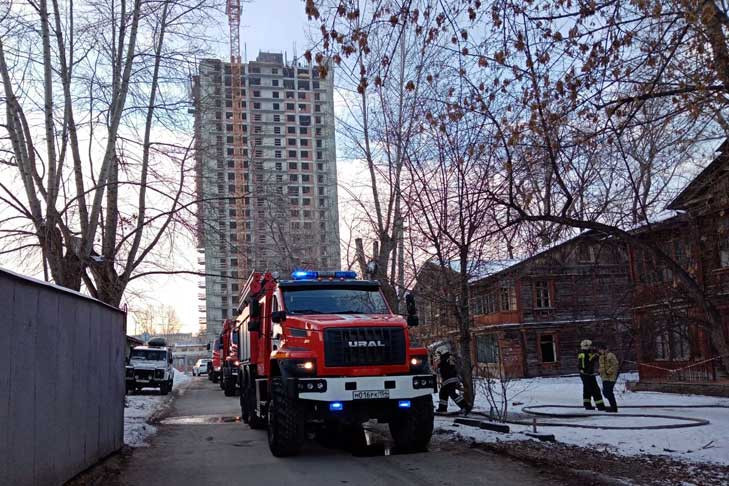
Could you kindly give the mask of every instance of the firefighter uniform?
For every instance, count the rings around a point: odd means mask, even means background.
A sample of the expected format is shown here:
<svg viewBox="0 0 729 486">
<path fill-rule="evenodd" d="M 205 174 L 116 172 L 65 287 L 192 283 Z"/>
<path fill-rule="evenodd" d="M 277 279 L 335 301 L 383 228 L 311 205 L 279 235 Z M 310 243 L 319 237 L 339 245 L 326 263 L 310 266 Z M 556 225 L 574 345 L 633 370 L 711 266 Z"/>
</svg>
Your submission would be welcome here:
<svg viewBox="0 0 729 486">
<path fill-rule="evenodd" d="M 601 351 L 599 359 L 600 374 L 603 387 L 603 394 L 611 406 L 606 410 L 609 412 L 617 412 L 618 409 L 613 389 L 618 376 L 619 362 L 616 355 L 604 348 Z"/>
<path fill-rule="evenodd" d="M 581 350 L 578 354 L 578 364 L 580 376 L 583 386 L 583 405 L 586 410 L 594 410 L 595 407 L 599 410 L 605 411 L 603 399 L 597 381 L 595 369 L 595 365 L 598 363 L 599 355 L 592 347 L 592 342 L 588 340 L 584 340 L 581 344 Z M 591 403 L 594 399 L 595 406 Z"/>
<path fill-rule="evenodd" d="M 462 409 L 466 409 L 463 395 L 458 393 L 458 386 L 460 382 L 454 358 L 449 352 L 445 352 L 440 355 L 439 363 L 437 368 L 441 378 L 441 386 L 439 394 L 439 401 L 438 412 L 446 412 L 449 397 Z"/>
</svg>

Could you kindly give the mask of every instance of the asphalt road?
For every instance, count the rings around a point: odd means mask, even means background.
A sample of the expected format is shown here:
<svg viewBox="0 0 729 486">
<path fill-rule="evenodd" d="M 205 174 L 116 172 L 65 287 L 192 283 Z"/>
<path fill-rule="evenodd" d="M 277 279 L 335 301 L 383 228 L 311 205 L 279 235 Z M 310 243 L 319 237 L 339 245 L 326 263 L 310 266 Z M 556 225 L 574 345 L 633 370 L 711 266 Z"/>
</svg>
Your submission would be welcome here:
<svg viewBox="0 0 729 486">
<path fill-rule="evenodd" d="M 552 473 L 497 455 L 469 448 L 461 444 L 435 437 L 428 453 L 385 455 L 374 436 L 373 450 L 378 451 L 376 456 L 360 457 L 344 450 L 326 449 L 311 439 L 300 456 L 280 459 L 272 456 L 268 448 L 265 431 L 257 431 L 234 419 L 239 413 L 239 398 L 225 398 L 220 388 L 203 377 L 195 379 L 176 397 L 148 447 L 136 449 L 119 462 L 112 479 L 107 477 L 103 484 L 136 485 L 256 485 L 260 484 L 304 486 L 309 485 L 399 485 L 404 484 L 425 485 L 554 485 L 566 483 Z"/>
</svg>

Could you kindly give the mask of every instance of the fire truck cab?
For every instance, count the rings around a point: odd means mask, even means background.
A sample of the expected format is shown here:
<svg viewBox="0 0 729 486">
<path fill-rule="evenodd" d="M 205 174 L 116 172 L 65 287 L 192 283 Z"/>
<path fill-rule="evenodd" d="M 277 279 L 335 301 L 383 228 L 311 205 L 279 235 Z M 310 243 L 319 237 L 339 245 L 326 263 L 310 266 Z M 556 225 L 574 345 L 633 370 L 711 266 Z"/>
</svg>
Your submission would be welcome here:
<svg viewBox="0 0 729 486">
<path fill-rule="evenodd" d="M 408 450 L 421 450 L 427 447 L 433 430 L 433 408 L 431 395 L 436 389 L 436 381 L 429 365 L 427 349 L 411 344 L 408 327 L 417 325 L 413 296 L 408 296 L 408 318 L 392 313 L 376 281 L 357 280 L 355 272 L 329 272 L 297 271 L 287 280 L 279 280 L 270 273 L 253 273 L 242 291 L 236 324 L 239 333 L 240 365 L 240 398 L 242 419 L 253 428 L 268 426 L 269 448 L 276 457 L 296 454 L 302 447 L 307 430 L 323 433 L 340 430 L 342 426 L 355 426 L 373 418 L 388 424 L 397 448 Z"/>
</svg>

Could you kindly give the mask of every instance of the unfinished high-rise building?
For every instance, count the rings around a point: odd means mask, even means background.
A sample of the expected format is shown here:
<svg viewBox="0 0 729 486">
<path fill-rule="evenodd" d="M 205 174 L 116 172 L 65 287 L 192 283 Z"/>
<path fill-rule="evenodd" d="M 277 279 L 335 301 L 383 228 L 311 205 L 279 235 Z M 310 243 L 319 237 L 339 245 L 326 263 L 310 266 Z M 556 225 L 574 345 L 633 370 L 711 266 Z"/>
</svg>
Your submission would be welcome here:
<svg viewBox="0 0 729 486">
<path fill-rule="evenodd" d="M 198 206 L 198 264 L 205 275 L 199 282 L 200 324 L 210 338 L 219 333 L 223 319 L 234 316 L 240 288 L 251 271 L 278 271 L 282 275 L 297 268 L 336 269 L 340 262 L 332 73 L 321 79 L 316 67 L 285 62 L 282 53 L 260 53 L 256 60 L 242 64 L 238 97 L 233 96 L 230 64 L 216 59 L 207 59 L 200 62 L 193 83 L 196 141 L 197 193 L 201 202 Z M 234 109 L 234 97 L 240 101 L 240 109 Z M 240 117 L 240 127 L 234 127 L 235 117 Z"/>
</svg>

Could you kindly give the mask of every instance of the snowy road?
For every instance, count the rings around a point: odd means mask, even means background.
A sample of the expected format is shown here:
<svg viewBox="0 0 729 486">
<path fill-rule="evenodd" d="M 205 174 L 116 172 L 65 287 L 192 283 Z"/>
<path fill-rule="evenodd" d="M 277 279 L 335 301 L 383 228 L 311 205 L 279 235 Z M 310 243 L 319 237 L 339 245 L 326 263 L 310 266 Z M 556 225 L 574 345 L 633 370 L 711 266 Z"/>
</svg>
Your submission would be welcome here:
<svg viewBox="0 0 729 486">
<path fill-rule="evenodd" d="M 283 459 L 273 458 L 268 449 L 265 431 L 255 431 L 232 419 L 239 414 L 238 398 L 226 398 L 218 386 L 203 378 L 194 378 L 171 403 L 165 419 L 156 426 L 157 433 L 147 438 L 150 446 L 136 448 L 107 473 L 100 484 L 111 485 L 228 485 L 232 484 L 321 485 L 363 484 L 370 485 L 413 484 L 424 485 L 544 485 L 572 484 L 550 472 L 441 438 L 436 437 L 428 453 L 365 457 L 356 457 L 342 450 L 326 449 L 312 441 L 307 443 L 301 456 Z"/>
</svg>

